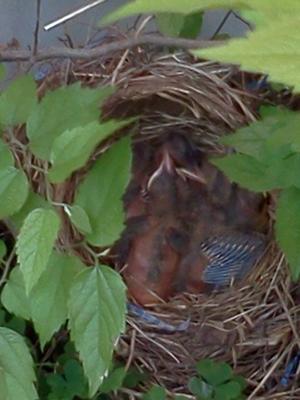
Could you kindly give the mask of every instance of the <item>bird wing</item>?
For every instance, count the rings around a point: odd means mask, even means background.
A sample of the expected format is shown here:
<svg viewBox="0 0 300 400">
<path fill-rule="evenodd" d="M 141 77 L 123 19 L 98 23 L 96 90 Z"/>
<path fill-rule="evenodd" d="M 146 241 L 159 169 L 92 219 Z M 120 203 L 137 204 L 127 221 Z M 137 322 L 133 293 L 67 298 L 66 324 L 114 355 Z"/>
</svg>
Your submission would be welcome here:
<svg viewBox="0 0 300 400">
<path fill-rule="evenodd" d="M 136 317 L 140 319 L 148 325 L 152 326 L 160 330 L 171 333 L 180 332 L 187 330 L 189 325 L 190 319 L 184 321 L 177 325 L 172 325 L 164 321 L 150 313 L 140 306 L 132 303 L 127 303 L 127 309 L 129 314 Z"/>
<path fill-rule="evenodd" d="M 206 256 L 208 257 L 209 261 L 207 266 L 203 272 L 202 278 L 205 283 L 221 286 L 228 285 L 234 279 L 241 279 L 248 273 L 251 268 L 258 260 L 264 251 L 266 244 L 265 238 L 260 235 L 254 234 L 231 233 L 228 235 L 221 235 L 212 237 L 207 239 L 201 243 L 201 249 Z"/>
</svg>

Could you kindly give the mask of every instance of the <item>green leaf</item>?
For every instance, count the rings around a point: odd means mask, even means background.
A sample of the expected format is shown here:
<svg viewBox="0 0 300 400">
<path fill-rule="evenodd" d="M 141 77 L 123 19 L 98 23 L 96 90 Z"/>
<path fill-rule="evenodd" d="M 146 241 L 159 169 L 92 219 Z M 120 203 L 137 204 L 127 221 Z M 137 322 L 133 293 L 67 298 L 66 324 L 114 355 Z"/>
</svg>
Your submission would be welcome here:
<svg viewBox="0 0 300 400">
<path fill-rule="evenodd" d="M 1 381 L 5 382 L 6 390 L 6 395 L 5 400 L 34 400 L 38 399 L 38 396 L 34 386 L 35 376 L 33 368 L 33 361 L 23 338 L 18 333 L 6 328 L 0 328 L 0 369 Z"/>
<path fill-rule="evenodd" d="M 147 393 L 143 395 L 142 399 L 145 400 L 165 400 L 166 398 L 166 391 L 163 387 L 157 386 L 153 386 Z"/>
<path fill-rule="evenodd" d="M 77 360 L 71 359 L 65 363 L 64 368 L 64 374 L 66 379 L 69 395 L 73 395 L 72 400 L 75 395 L 86 398 L 88 395 L 88 387 L 86 379 L 84 375 L 82 366 Z"/>
<path fill-rule="evenodd" d="M 117 339 L 120 334 L 125 328 L 125 313 L 126 307 L 125 302 L 126 298 L 125 293 L 126 288 L 119 274 L 110 268 L 105 266 L 98 266 L 93 268 L 89 268 L 77 275 L 72 285 L 68 304 L 69 312 L 69 324 L 71 337 L 82 361 L 84 370 L 89 382 L 89 387 L 90 397 L 95 394 L 108 370 L 111 361 L 113 349 Z"/>
<path fill-rule="evenodd" d="M 275 21 L 282 18 L 283 16 L 288 17 L 293 17 L 297 12 L 298 16 L 300 11 L 299 2 L 296 0 L 288 0 L 284 2 L 281 0 L 272 0 L 272 2 L 265 0 L 243 0 L 244 5 L 252 8 L 250 9 L 246 9 L 241 12 L 242 16 L 255 24 L 257 28 L 264 27 L 268 24 L 271 24 Z"/>
<path fill-rule="evenodd" d="M 72 222 L 79 231 L 80 232 L 84 234 L 88 234 L 92 232 L 92 230 L 88 215 L 87 214 L 83 208 L 77 205 L 73 205 L 75 206 L 69 206 L 68 209 L 68 213 L 67 213 L 70 217 L 71 222 Z"/>
<path fill-rule="evenodd" d="M 202 27 L 203 19 L 203 12 L 196 12 L 186 16 L 179 35 L 180 37 L 192 39 L 196 39 L 197 37 L 200 33 Z"/>
<path fill-rule="evenodd" d="M 15 213 L 20 210 L 26 200 L 28 193 L 28 182 L 25 173 L 11 166 L 0 170 L 0 219 L 7 217 Z"/>
<path fill-rule="evenodd" d="M 234 154 L 224 157 L 211 159 L 211 162 L 224 172 L 231 180 L 239 184 L 244 187 L 256 192 L 260 192 L 274 188 L 274 182 L 269 182 L 266 176 L 266 166 L 260 162 L 253 158 L 249 156 L 241 154 Z"/>
<path fill-rule="evenodd" d="M 236 382 L 230 382 L 220 385 L 215 388 L 215 400 L 229 400 L 238 399 L 241 394 L 242 391 L 240 385 Z"/>
<path fill-rule="evenodd" d="M 188 383 L 188 387 L 191 393 L 200 398 L 204 400 L 205 399 L 210 399 L 212 398 L 213 390 L 213 386 L 209 384 L 202 379 L 200 379 L 196 377 L 191 377 L 193 378 L 190 378 Z"/>
<path fill-rule="evenodd" d="M 135 367 L 132 367 L 128 370 L 123 382 L 123 386 L 127 388 L 136 388 L 139 384 L 140 383 L 145 381 L 148 377 L 147 373 L 143 372 L 142 372 Z"/>
<path fill-rule="evenodd" d="M 65 364 L 63 370 L 63 375 L 57 374 L 49 374 L 47 377 L 47 382 L 50 387 L 52 391 L 51 395 L 48 399 L 68 400 L 72 400 L 76 397 L 85 398 L 87 397 L 87 383 L 83 373 L 82 367 L 77 360 L 69 359 Z"/>
<path fill-rule="evenodd" d="M 6 71 L 4 65 L 5 64 L 0 64 L 0 80 L 3 80 L 4 76 L 5 78 Z"/>
<path fill-rule="evenodd" d="M 82 270 L 84 266 L 77 257 L 57 253 L 53 253 L 48 263 L 46 268 L 39 281 L 34 287 L 28 297 L 26 294 L 23 275 L 19 267 L 15 267 L 12 271 L 8 281 L 3 290 L 1 299 L 3 304 L 8 311 L 27 320 L 32 319 L 35 329 L 39 336 L 42 348 L 45 344 L 66 320 L 67 316 L 67 302 L 72 281 L 76 274 Z"/>
<path fill-rule="evenodd" d="M 168 0 L 136 0 L 125 4 L 107 16 L 102 20 L 102 24 L 110 23 L 122 18 L 144 13 L 150 14 L 165 13 L 177 13 L 186 15 L 212 8 L 234 8 L 237 6 L 243 5 L 243 2 L 239 0 L 192 0 L 187 1 L 175 0 L 170 1 Z"/>
<path fill-rule="evenodd" d="M 6 90 L 1 94 L 0 99 L 0 124 L 2 125 L 11 126 L 17 124 L 26 122 L 27 118 L 34 107 L 37 101 L 36 94 L 36 85 L 34 79 L 29 75 L 27 76 L 23 76 L 14 80 Z"/>
<path fill-rule="evenodd" d="M 112 93 L 112 88 L 107 88 L 97 89 L 82 88 L 79 82 L 65 87 L 61 87 L 51 92 L 47 93 L 36 107 L 30 116 L 27 123 L 27 134 L 30 140 L 30 148 L 35 155 L 45 160 L 49 160 L 53 143 L 57 137 L 67 130 L 71 131 L 75 128 L 86 125 L 93 121 L 98 120 L 100 116 L 100 106 L 107 96 Z"/>
<path fill-rule="evenodd" d="M 175 37 L 179 37 L 180 35 L 181 30 L 184 23 L 185 16 L 182 14 L 177 13 L 173 13 L 169 12 L 171 13 L 165 13 L 157 14 L 156 17 L 156 21 L 160 32 L 166 35 Z"/>
<path fill-rule="evenodd" d="M 262 28 L 248 34 L 247 39 L 238 39 L 232 40 L 225 46 L 194 51 L 194 55 L 227 63 L 239 64 L 243 70 L 265 73 L 268 74 L 270 79 L 276 82 L 281 82 L 293 87 L 297 93 L 300 89 L 300 77 L 298 72 L 300 67 L 299 47 L 300 35 L 300 15 L 299 10 L 295 10 L 295 12 L 292 16 L 288 15 L 273 21 Z"/>
<path fill-rule="evenodd" d="M 1 296 L 1 301 L 5 308 L 11 313 L 28 321 L 31 317 L 30 303 L 26 294 L 24 281 L 22 272 L 20 270 L 19 266 L 14 267 L 9 276 L 9 278 L 3 289 Z"/>
<path fill-rule="evenodd" d="M 74 204 L 83 208 L 86 212 L 89 218 L 92 229 L 92 233 L 85 235 L 88 242 L 96 246 L 106 246 L 111 244 L 117 240 L 123 229 L 124 213 L 123 209 L 122 196 L 130 178 L 131 160 L 130 138 L 124 138 L 112 145 L 112 147 L 98 159 L 79 188 L 75 198 Z"/>
<path fill-rule="evenodd" d="M 123 385 L 123 382 L 126 375 L 126 372 L 125 367 L 121 367 L 114 369 L 104 380 L 100 387 L 99 391 L 102 393 L 109 393 L 113 391 L 119 390 Z"/>
<path fill-rule="evenodd" d="M 53 253 L 41 277 L 32 290 L 29 296 L 31 311 L 31 317 L 33 321 L 35 330 L 38 333 L 42 349 L 53 335 L 67 319 L 67 303 L 72 282 L 74 278 L 84 267 L 78 258 L 58 253 Z"/>
<path fill-rule="evenodd" d="M 295 185 L 300 188 L 300 178 L 298 172 L 300 165 L 300 154 L 294 152 L 298 150 L 299 137 L 300 114 L 289 110 L 271 107 L 262 109 L 263 119 L 239 130 L 235 134 L 222 138 L 222 143 L 229 145 L 247 155 L 231 155 L 222 159 L 215 159 L 213 162 L 219 167 L 233 180 L 250 189 L 257 191 L 269 190 L 275 188 L 284 188 Z"/>
<path fill-rule="evenodd" d="M 27 216 L 21 229 L 17 241 L 17 253 L 20 267 L 24 277 L 26 292 L 28 294 L 36 284 L 45 270 L 50 256 L 52 252 L 53 246 L 57 236 L 60 225 L 60 220 L 57 214 L 53 210 L 36 209 Z"/>
<path fill-rule="evenodd" d="M 33 192 L 34 191 L 29 191 L 26 201 L 20 210 L 12 216 L 10 217 L 10 221 L 18 231 L 21 227 L 25 219 L 30 212 L 37 208 L 52 209 L 53 209 L 52 205 L 39 195 Z"/>
<path fill-rule="evenodd" d="M 12 154 L 7 144 L 2 140 L 0 140 L 0 170 L 6 169 L 8 167 L 13 167 L 14 165 L 14 159 Z"/>
<path fill-rule="evenodd" d="M 213 164 L 214 164 L 219 168 L 233 181 L 238 183 L 242 186 L 253 191 L 260 192 L 266 191 L 274 189 L 285 188 L 292 186 L 300 187 L 300 176 L 298 172 L 300 167 L 300 153 L 292 154 L 280 160 L 279 155 L 270 159 L 269 163 L 263 163 L 249 156 L 238 154 L 229 155 L 223 158 L 216 158 L 211 160 Z"/>
<path fill-rule="evenodd" d="M 261 110 L 262 119 L 238 130 L 232 135 L 225 136 L 221 139 L 221 143 L 229 145 L 233 147 L 239 152 L 255 157 L 258 161 L 268 161 L 272 158 L 284 157 L 293 151 L 292 144 L 297 141 L 299 136 L 298 129 L 300 122 L 300 114 L 284 108 L 274 107 L 263 107 Z"/>
<path fill-rule="evenodd" d="M 7 250 L 5 242 L 2 240 L 0 240 L 0 262 L 2 261 L 5 256 L 7 252 Z"/>
<path fill-rule="evenodd" d="M 156 21 L 160 32 L 164 34 L 169 36 L 189 38 L 196 38 L 201 30 L 202 22 L 202 12 L 198 12 L 186 16 L 182 14 L 176 13 L 162 13 L 156 15 Z"/>
<path fill-rule="evenodd" d="M 238 383 L 241 389 L 242 392 L 247 386 L 247 383 L 244 377 L 240 375 L 234 375 L 234 376 L 231 380 L 231 382 L 235 382 Z"/>
<path fill-rule="evenodd" d="M 300 276 L 300 254 L 299 250 L 300 236 L 300 189 L 291 187 L 282 191 L 278 204 L 276 212 L 275 226 L 276 232 L 276 238 L 281 248 L 284 252 L 290 265 L 291 274 L 294 281 L 298 280 Z"/>
<path fill-rule="evenodd" d="M 0 369 L 0 386 L 1 390 L 0 395 L 0 400 L 7 400 L 8 398 L 8 394 L 7 385 L 5 377 L 5 372 L 3 368 L 1 366 Z"/>
<path fill-rule="evenodd" d="M 196 367 L 199 375 L 205 379 L 209 384 L 214 385 L 218 385 L 227 381 L 231 378 L 233 374 L 232 369 L 227 363 L 223 362 L 215 362 L 209 359 L 203 359 L 197 363 Z"/>
<path fill-rule="evenodd" d="M 85 126 L 75 128 L 64 132 L 54 140 L 50 158 L 52 163 L 52 167 L 49 172 L 49 177 L 51 181 L 55 183 L 63 181 L 74 171 L 85 165 L 97 144 L 121 127 L 128 123 L 128 121 L 119 122 L 112 120 L 100 124 L 96 121 L 94 121 Z"/>
<path fill-rule="evenodd" d="M 24 335 L 26 327 L 26 323 L 24 319 L 14 316 L 13 316 L 5 323 L 5 327 L 6 327 L 22 335 Z"/>
</svg>

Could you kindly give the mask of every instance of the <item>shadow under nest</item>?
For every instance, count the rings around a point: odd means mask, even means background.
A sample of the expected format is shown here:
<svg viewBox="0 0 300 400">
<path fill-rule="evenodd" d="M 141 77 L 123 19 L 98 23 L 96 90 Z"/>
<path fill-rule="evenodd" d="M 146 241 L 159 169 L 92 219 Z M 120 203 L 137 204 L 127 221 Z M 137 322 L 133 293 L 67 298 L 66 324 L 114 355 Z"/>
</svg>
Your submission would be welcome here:
<svg viewBox="0 0 300 400">
<path fill-rule="evenodd" d="M 189 378 L 195 374 L 195 363 L 206 356 L 229 362 L 238 374 L 247 378 L 249 399 L 300 399 L 300 390 L 295 382 L 288 389 L 280 387 L 279 382 L 287 363 L 299 346 L 300 296 L 299 286 L 291 283 L 285 259 L 271 239 L 263 257 L 244 282 L 217 293 L 209 295 L 181 294 L 165 303 L 153 306 L 152 311 L 162 319 L 172 323 L 190 318 L 190 324 L 186 332 L 167 334 L 145 325 L 138 319 L 129 317 L 127 331 L 121 338 L 116 349 L 117 357 L 148 372 L 152 381 L 166 387 L 170 393 L 188 394 L 187 383 Z M 105 118 L 139 116 L 137 131 L 133 139 L 134 143 L 142 142 L 145 147 L 169 131 L 183 131 L 207 154 L 221 154 L 225 151 L 218 143 L 219 137 L 256 120 L 258 107 L 263 103 L 275 101 L 268 89 L 253 91 L 246 90 L 247 82 L 257 79 L 255 75 L 241 73 L 236 67 L 197 60 L 187 54 L 161 55 L 138 49 L 128 51 L 124 54 L 117 53 L 100 61 L 76 62 L 61 66 L 54 66 L 53 72 L 40 83 L 39 92 L 41 96 L 50 89 L 79 80 L 86 85 L 94 87 L 114 83 L 118 90 L 104 103 L 103 114 Z M 87 166 L 74 174 L 63 184 L 49 186 L 42 172 L 32 170 L 32 165 L 44 168 L 45 164 L 28 154 L 24 157 L 11 142 L 16 158 L 31 180 L 34 190 L 45 197 L 47 192 L 55 203 L 72 203 L 75 191 L 93 162 L 111 144 L 112 138 L 96 150 Z M 88 266 L 93 262 L 90 252 L 79 244 L 82 238 L 61 209 L 57 208 L 64 223 L 57 246 L 72 251 L 81 257 Z M 24 133 L 21 128 L 16 131 L 19 140 L 24 141 Z M 270 225 L 272 225 L 272 209 L 270 209 Z M 124 130 L 120 135 L 128 133 Z"/>
</svg>

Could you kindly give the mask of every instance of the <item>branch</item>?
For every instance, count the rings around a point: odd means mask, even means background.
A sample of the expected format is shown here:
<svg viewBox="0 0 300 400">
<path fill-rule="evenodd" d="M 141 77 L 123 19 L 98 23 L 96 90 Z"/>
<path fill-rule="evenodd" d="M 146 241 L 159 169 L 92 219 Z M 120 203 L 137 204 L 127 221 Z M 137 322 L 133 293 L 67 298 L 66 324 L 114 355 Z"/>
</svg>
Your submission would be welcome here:
<svg viewBox="0 0 300 400">
<path fill-rule="evenodd" d="M 155 45 L 161 47 L 177 47 L 183 49 L 194 49 L 210 47 L 224 44 L 226 41 L 195 40 L 179 38 L 167 37 L 149 34 L 149 35 L 134 37 L 102 45 L 96 48 L 90 49 L 76 49 L 59 47 L 38 51 L 34 56 L 30 50 L 0 49 L 0 62 L 9 62 L 26 61 L 37 62 L 52 59 L 96 59 L 107 55 L 113 52 L 124 50 L 138 46 L 147 45 Z"/>
<path fill-rule="evenodd" d="M 32 53 L 34 57 L 37 53 L 38 47 L 39 34 L 40 20 L 41 4 L 41 0 L 37 0 L 36 11 L 36 21 L 34 33 L 34 38 L 33 40 Z"/>
</svg>

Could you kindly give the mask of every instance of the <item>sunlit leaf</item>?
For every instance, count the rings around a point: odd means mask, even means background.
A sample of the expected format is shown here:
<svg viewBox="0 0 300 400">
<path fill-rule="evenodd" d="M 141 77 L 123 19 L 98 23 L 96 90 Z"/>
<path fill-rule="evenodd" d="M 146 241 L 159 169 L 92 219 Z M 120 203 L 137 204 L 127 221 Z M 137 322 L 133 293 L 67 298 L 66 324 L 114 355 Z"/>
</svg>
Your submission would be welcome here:
<svg viewBox="0 0 300 400">
<path fill-rule="evenodd" d="M 281 248 L 284 252 L 290 265 L 290 269 L 294 280 L 298 280 L 300 276 L 300 254 L 299 250 L 300 236 L 300 189 L 291 187 L 291 188 L 286 189 L 281 193 L 276 212 L 275 226 L 276 232 L 276 238 Z"/>
<path fill-rule="evenodd" d="M 33 366 L 33 361 L 23 338 L 17 333 L 9 329 L 0 326 L 0 381 L 5 382 L 6 395 L 5 400 L 37 400 L 38 396 L 34 386 L 35 376 Z"/>
<path fill-rule="evenodd" d="M 36 209 L 27 216 L 21 229 L 17 241 L 17 253 L 20 267 L 24 277 L 26 292 L 29 293 L 38 281 L 45 270 L 50 256 L 59 230 L 60 222 L 58 215 L 53 210 Z"/>
<path fill-rule="evenodd" d="M 70 220 L 81 233 L 86 234 L 91 233 L 92 231 L 91 225 L 87 214 L 83 208 L 77 205 L 73 205 L 75 206 L 70 206 L 68 207 L 69 211 Z"/>
<path fill-rule="evenodd" d="M 30 147 L 34 154 L 42 159 L 49 160 L 52 147 L 54 140 L 60 135 L 67 130 L 71 131 L 72 129 L 87 125 L 91 122 L 99 119 L 100 115 L 100 105 L 108 95 L 112 92 L 111 88 L 94 89 L 86 88 L 82 88 L 79 82 L 65 87 L 61 87 L 53 91 L 47 93 L 31 114 L 27 124 L 27 134 L 30 140 Z"/>
<path fill-rule="evenodd" d="M 6 90 L 1 94 L 0 99 L 0 124 L 9 126 L 17 124 L 26 122 L 27 118 L 34 107 L 36 103 L 37 99 L 36 94 L 36 85 L 33 78 L 29 76 L 23 76 L 14 80 Z"/>
<path fill-rule="evenodd" d="M 162 13 L 156 15 L 156 20 L 159 30 L 164 34 L 169 36 L 191 38 L 196 38 L 200 31 L 202 24 L 202 12 L 200 12 L 187 15 L 176 13 Z"/>
<path fill-rule="evenodd" d="M 67 316 L 67 302 L 71 283 L 76 274 L 82 270 L 84 266 L 78 258 L 63 254 L 53 253 L 41 277 L 28 296 L 26 293 L 23 275 L 19 267 L 15 267 L 11 273 L 2 293 L 1 299 L 4 306 L 11 313 L 27 320 L 32 320 L 34 324 L 35 329 L 39 336 L 42 348 L 45 344 L 66 320 Z"/>
<path fill-rule="evenodd" d="M 177 13 L 186 15 L 212 8 L 234 8 L 238 6 L 243 6 L 244 2 L 241 0 L 188 0 L 190 1 L 174 0 L 171 1 L 167 0 L 135 0 L 127 3 L 111 13 L 102 20 L 102 23 L 110 23 L 122 18 L 124 18 L 133 15 L 145 13 L 149 14 L 166 13 Z"/>
<path fill-rule="evenodd" d="M 239 64 L 243 70 L 265 73 L 269 74 L 269 78 L 277 82 L 281 82 L 295 88 L 296 92 L 300 90 L 300 78 L 299 74 L 300 62 L 299 52 L 300 30 L 300 12 L 295 11 L 293 16 L 286 16 L 276 20 L 262 28 L 248 34 L 247 38 L 231 40 L 227 45 L 220 47 L 194 51 L 195 54 L 206 58 L 228 63 Z"/>
<path fill-rule="evenodd" d="M 96 121 L 94 121 L 85 126 L 77 127 L 71 130 L 67 130 L 64 132 L 54 140 L 50 158 L 52 165 L 49 173 L 49 177 L 52 182 L 61 182 L 64 180 L 74 171 L 85 165 L 90 156 L 97 144 L 128 122 L 125 121 L 119 122 L 112 120 L 100 124 Z"/>
<path fill-rule="evenodd" d="M 51 203 L 46 201 L 46 200 L 36 193 L 32 192 L 34 191 L 29 191 L 27 198 L 21 209 L 16 213 L 12 216 L 10 217 L 10 221 L 14 227 L 18 230 L 20 229 L 25 219 L 30 212 L 37 208 L 52 209 L 53 209 Z"/>
<path fill-rule="evenodd" d="M 282 0 L 243 0 L 244 6 L 248 6 L 248 9 L 242 6 L 241 13 L 244 18 L 254 23 L 256 28 L 264 27 L 268 24 L 272 24 L 275 21 L 282 18 L 283 16 L 293 18 L 295 14 L 299 15 L 300 9 L 300 3 L 296 0 L 288 0 L 283 2 Z"/>
<path fill-rule="evenodd" d="M 112 147 L 97 160 L 83 182 L 79 187 L 74 204 L 83 208 L 87 212 L 92 229 L 92 233 L 86 235 L 86 239 L 93 245 L 104 246 L 111 244 L 118 239 L 124 227 L 124 217 L 123 204 L 121 199 L 130 177 L 131 157 L 130 138 L 125 138 L 112 145 Z"/>
<path fill-rule="evenodd" d="M 15 213 L 20 210 L 26 200 L 28 193 L 28 182 L 26 176 L 23 171 L 22 171 L 11 166 L 4 169 L 0 169 L 0 220 Z"/>
<path fill-rule="evenodd" d="M 115 343 L 118 337 L 125 327 L 125 286 L 120 276 L 115 271 L 108 267 L 104 266 L 97 267 L 89 268 L 77 275 L 71 288 L 70 297 L 68 305 L 69 311 L 69 325 L 71 334 L 71 338 L 75 345 L 83 364 L 84 370 L 89 382 L 90 397 L 95 394 L 108 370 L 110 364 Z"/>
<path fill-rule="evenodd" d="M 39 336 L 42 347 L 50 340 L 52 336 L 66 320 L 67 316 L 67 304 L 70 288 L 72 281 L 76 274 L 82 270 L 84 266 L 78 258 L 67 255 L 57 253 L 53 253 L 42 276 L 29 295 L 31 311 L 31 317 L 33 321 L 35 329 Z"/>
<path fill-rule="evenodd" d="M 29 301 L 26 294 L 24 281 L 22 272 L 20 270 L 19 266 L 16 266 L 11 272 L 8 280 L 3 289 L 1 296 L 1 300 L 5 308 L 11 313 L 26 320 L 29 320 L 31 316 L 30 302 Z"/>
</svg>

